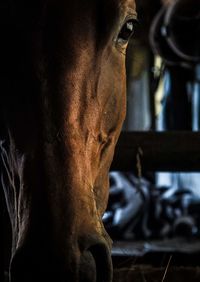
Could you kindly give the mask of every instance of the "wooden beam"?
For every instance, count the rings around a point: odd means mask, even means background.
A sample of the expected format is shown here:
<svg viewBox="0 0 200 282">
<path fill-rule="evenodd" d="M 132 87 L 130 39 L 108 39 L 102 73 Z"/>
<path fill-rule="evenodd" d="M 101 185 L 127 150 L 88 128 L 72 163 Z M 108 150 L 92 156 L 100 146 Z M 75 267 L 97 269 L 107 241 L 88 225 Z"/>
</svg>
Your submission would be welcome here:
<svg viewBox="0 0 200 282">
<path fill-rule="evenodd" d="M 138 160 L 140 160 L 142 171 L 200 171 L 200 132 L 179 132 L 122 132 L 117 145 L 111 169 L 113 170 L 128 171 L 133 171 L 138 172 Z"/>
</svg>

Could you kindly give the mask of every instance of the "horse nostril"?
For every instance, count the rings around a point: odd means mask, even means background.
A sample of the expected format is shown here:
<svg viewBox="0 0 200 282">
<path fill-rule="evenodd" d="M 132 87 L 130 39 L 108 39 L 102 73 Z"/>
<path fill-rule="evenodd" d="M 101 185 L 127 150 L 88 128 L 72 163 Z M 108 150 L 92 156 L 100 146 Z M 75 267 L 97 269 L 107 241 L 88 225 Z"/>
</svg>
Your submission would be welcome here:
<svg viewBox="0 0 200 282">
<path fill-rule="evenodd" d="M 89 251 L 85 251 L 82 255 L 80 261 L 79 277 L 79 281 L 82 282 L 86 282 L 84 281 L 91 282 L 96 282 L 96 266 L 95 261 L 92 255 Z"/>
<path fill-rule="evenodd" d="M 101 244 L 99 244 L 91 247 L 90 246 L 90 251 L 92 254 L 94 258 L 96 265 L 96 281 L 99 282 L 111 282 L 112 280 L 112 264 L 109 250 L 108 249 L 105 245 Z"/>
<path fill-rule="evenodd" d="M 80 265 L 80 282 L 86 281 L 91 282 L 111 282 L 112 280 L 112 264 L 108 248 L 103 244 L 99 244 L 92 246 L 86 250 L 83 254 L 81 258 Z"/>
</svg>

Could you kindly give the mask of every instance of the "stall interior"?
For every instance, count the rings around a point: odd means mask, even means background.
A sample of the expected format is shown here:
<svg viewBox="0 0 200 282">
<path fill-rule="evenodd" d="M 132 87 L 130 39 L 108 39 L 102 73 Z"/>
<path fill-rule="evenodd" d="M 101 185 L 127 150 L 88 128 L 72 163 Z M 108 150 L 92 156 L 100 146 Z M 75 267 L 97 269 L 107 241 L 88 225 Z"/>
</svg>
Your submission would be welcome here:
<svg viewBox="0 0 200 282">
<path fill-rule="evenodd" d="M 129 271 L 127 275 L 127 280 L 118 280 L 119 274 L 117 269 L 116 281 L 132 281 L 128 279 L 137 279 L 133 281 L 187 281 L 188 277 L 194 281 L 200 279 L 200 273 L 197 269 L 200 253 L 200 108 L 200 1 L 186 0 L 178 0 L 174 1 L 138 1 L 139 25 L 134 37 L 129 46 L 127 61 L 127 115 L 117 148 L 110 174 L 110 196 L 107 210 L 104 215 L 104 225 L 114 241 L 113 256 L 115 265 L 122 268 L 138 270 L 133 273 Z M 174 276 L 169 272 L 168 278 L 164 277 L 165 270 L 170 265 L 175 267 L 173 271 Z M 148 269 L 149 265 L 156 266 L 156 270 Z M 141 264 L 146 266 L 146 272 L 140 268 Z M 196 267 L 191 272 L 189 267 Z M 184 267 L 180 272 L 180 266 Z"/>
</svg>

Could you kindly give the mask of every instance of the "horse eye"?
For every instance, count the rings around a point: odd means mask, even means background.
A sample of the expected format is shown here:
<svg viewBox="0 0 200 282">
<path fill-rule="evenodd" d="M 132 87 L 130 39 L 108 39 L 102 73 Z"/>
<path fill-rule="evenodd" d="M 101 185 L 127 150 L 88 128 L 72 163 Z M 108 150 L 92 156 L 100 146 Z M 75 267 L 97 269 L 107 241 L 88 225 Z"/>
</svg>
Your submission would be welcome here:
<svg viewBox="0 0 200 282">
<path fill-rule="evenodd" d="M 134 29 L 136 20 L 128 20 L 122 27 L 120 32 L 118 36 L 117 42 L 120 44 L 127 44 L 128 42 L 128 41 L 134 32 Z"/>
</svg>

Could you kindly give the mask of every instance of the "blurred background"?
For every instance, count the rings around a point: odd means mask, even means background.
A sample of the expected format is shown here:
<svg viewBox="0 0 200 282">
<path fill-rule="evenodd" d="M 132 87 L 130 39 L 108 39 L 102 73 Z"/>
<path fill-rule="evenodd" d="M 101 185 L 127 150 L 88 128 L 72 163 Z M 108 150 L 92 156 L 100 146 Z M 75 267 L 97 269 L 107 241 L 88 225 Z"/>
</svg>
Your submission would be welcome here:
<svg viewBox="0 0 200 282">
<path fill-rule="evenodd" d="M 139 22 L 128 48 L 127 61 L 127 114 L 123 129 L 117 148 L 110 175 L 110 196 L 108 208 L 103 218 L 106 229 L 114 241 L 113 255 L 118 258 L 122 257 L 143 258 L 142 263 L 148 261 L 147 256 L 151 254 L 151 263 L 161 266 L 163 259 L 172 255 L 177 257 L 175 264 L 194 265 L 200 252 L 200 115 L 200 0 L 177 0 L 159 1 L 137 0 L 137 9 Z M 187 281 L 183 279 L 179 281 Z"/>
</svg>

